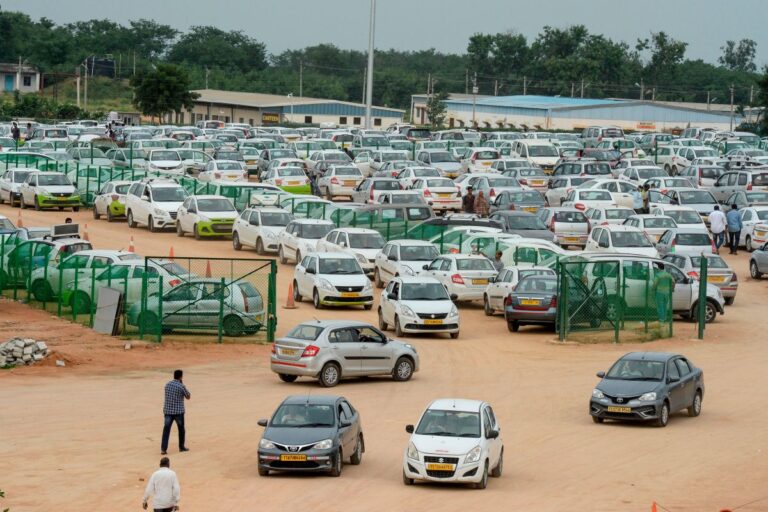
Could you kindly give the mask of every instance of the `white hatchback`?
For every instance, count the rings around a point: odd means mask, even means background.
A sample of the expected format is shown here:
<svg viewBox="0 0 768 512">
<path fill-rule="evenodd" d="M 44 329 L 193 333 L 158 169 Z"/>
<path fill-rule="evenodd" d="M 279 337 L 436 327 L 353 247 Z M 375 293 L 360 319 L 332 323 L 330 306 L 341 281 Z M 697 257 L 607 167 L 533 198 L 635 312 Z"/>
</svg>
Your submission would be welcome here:
<svg viewBox="0 0 768 512">
<path fill-rule="evenodd" d="M 460 325 L 458 310 L 442 283 L 434 278 L 420 277 L 399 277 L 391 280 L 381 294 L 378 312 L 379 328 L 384 331 L 393 326 L 397 337 L 401 337 L 405 333 L 448 333 L 452 339 L 458 338 Z"/>
<path fill-rule="evenodd" d="M 315 308 L 319 309 L 325 306 L 350 306 L 361 305 L 367 310 L 371 309 L 373 302 L 373 287 L 354 257 L 343 253 L 334 253 L 314 252 L 304 257 L 297 265 L 294 271 L 293 292 L 295 301 L 299 302 L 304 297 L 311 297 Z"/>
<path fill-rule="evenodd" d="M 585 251 L 590 252 L 597 252 L 633 255 L 638 254 L 653 257 L 658 257 L 658 252 L 649 238 L 644 231 L 636 227 L 620 225 L 607 225 L 597 227 L 592 230 L 586 244 Z"/>
<path fill-rule="evenodd" d="M 375 258 L 374 281 L 377 287 L 381 288 L 393 278 L 401 276 L 419 276 L 423 270 L 423 265 L 430 262 L 440 255 L 436 247 L 432 242 L 417 240 L 395 240 L 387 243 Z"/>
<path fill-rule="evenodd" d="M 490 260 L 484 256 L 474 255 L 442 255 L 423 267 L 422 275 L 435 278 L 443 284 L 451 295 L 457 295 L 455 300 L 462 301 L 482 300 L 484 292 L 486 287 L 496 275 L 497 271 Z"/>
<path fill-rule="evenodd" d="M 317 242 L 317 252 L 339 252 L 348 254 L 356 258 L 358 262 L 366 274 L 373 274 L 375 257 L 381 250 L 384 246 L 385 242 L 381 234 L 376 230 L 360 228 L 340 228 L 330 232 L 324 237 Z"/>
</svg>

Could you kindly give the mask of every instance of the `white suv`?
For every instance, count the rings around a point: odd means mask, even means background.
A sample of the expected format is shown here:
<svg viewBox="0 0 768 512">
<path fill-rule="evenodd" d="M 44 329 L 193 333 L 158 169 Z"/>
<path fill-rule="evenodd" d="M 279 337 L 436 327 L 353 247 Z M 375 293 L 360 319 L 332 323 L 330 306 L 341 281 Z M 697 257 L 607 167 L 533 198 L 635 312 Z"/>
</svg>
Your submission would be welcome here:
<svg viewBox="0 0 768 512">
<path fill-rule="evenodd" d="M 233 229 L 233 246 L 235 250 L 240 250 L 245 246 L 254 248 L 258 254 L 278 251 L 278 239 L 280 235 L 294 218 L 291 214 L 280 208 L 250 208 L 243 211 L 236 220 Z"/>
<path fill-rule="evenodd" d="M 128 227 L 134 228 L 143 223 L 153 232 L 168 228 L 174 228 L 176 224 L 177 211 L 188 196 L 187 192 L 174 181 L 152 180 L 148 180 L 134 183 L 128 190 L 126 201 L 126 212 Z"/>
<path fill-rule="evenodd" d="M 369 229 L 359 228 L 340 228 L 330 232 L 317 243 L 317 251 L 324 252 L 342 252 L 354 256 L 363 269 L 366 274 L 373 274 L 375 257 L 381 250 L 384 246 L 385 242 L 381 234 L 377 231 Z"/>
</svg>

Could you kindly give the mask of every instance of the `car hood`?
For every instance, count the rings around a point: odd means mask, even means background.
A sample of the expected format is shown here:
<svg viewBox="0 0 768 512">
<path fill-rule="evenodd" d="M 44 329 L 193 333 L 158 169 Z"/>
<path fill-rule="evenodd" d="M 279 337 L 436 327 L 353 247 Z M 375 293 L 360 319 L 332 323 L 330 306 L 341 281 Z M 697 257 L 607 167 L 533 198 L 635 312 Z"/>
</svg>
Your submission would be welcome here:
<svg viewBox="0 0 768 512">
<path fill-rule="evenodd" d="M 207 211 L 205 212 L 200 212 L 200 215 L 204 216 L 210 219 L 235 219 L 240 215 L 236 212 L 228 211 Z"/>
<path fill-rule="evenodd" d="M 402 300 L 401 304 L 410 308 L 416 313 L 420 313 L 429 314 L 433 313 L 438 314 L 445 314 L 450 312 L 453 305 L 452 301 L 447 299 L 445 300 L 437 300 L 433 301 L 421 300 Z"/>
<path fill-rule="evenodd" d="M 432 166 L 442 171 L 455 171 L 461 169 L 461 164 L 458 162 L 440 162 L 432 164 Z"/>
<path fill-rule="evenodd" d="M 423 265 L 431 263 L 432 259 L 428 260 L 419 260 L 409 261 L 401 260 L 398 262 L 401 266 L 410 268 L 415 274 L 423 271 Z"/>
<path fill-rule="evenodd" d="M 374 260 L 376 256 L 383 249 L 362 249 L 352 248 L 349 250 L 353 253 L 363 255 L 366 259 L 370 260 Z"/>
<path fill-rule="evenodd" d="M 559 160 L 559 157 L 537 157 L 529 157 L 528 160 L 537 164 L 543 165 L 552 166 L 556 165 Z"/>
<path fill-rule="evenodd" d="M 304 445 L 321 441 L 327 439 L 333 439 L 337 436 L 335 427 L 327 428 L 318 428 L 272 427 L 267 427 L 264 432 L 263 437 L 269 440 L 280 444 L 299 445 Z"/>
<path fill-rule="evenodd" d="M 76 192 L 74 187 L 69 185 L 57 186 L 46 185 L 42 185 L 36 188 L 45 190 L 50 193 L 74 193 Z"/>
<path fill-rule="evenodd" d="M 182 202 L 156 202 L 151 204 L 152 206 L 161 210 L 172 212 L 177 212 L 179 207 L 184 203 Z"/>
<path fill-rule="evenodd" d="M 661 381 L 635 381 L 616 379 L 604 379 L 598 384 L 597 388 L 603 392 L 612 396 L 635 396 L 656 390 L 661 387 Z"/>
<path fill-rule="evenodd" d="M 714 209 L 714 205 L 710 203 L 694 203 L 692 204 L 685 204 L 684 206 L 691 208 L 701 215 L 709 215 Z"/>
<path fill-rule="evenodd" d="M 364 274 L 352 274 L 348 275 L 342 274 L 317 274 L 318 278 L 323 278 L 329 281 L 334 287 L 359 286 L 363 286 L 370 281 Z"/>
<path fill-rule="evenodd" d="M 150 161 L 150 165 L 157 167 L 166 168 L 174 168 L 183 165 L 181 161 L 172 160 L 168 161 L 158 160 Z"/>
<path fill-rule="evenodd" d="M 551 242 L 554 236 L 552 232 L 548 230 L 544 229 L 510 229 L 507 233 L 519 235 L 525 238 L 542 239 Z"/>
<path fill-rule="evenodd" d="M 430 454 L 444 454 L 448 456 L 461 456 L 467 453 L 480 443 L 480 438 L 473 438 L 451 437 L 412 434 L 411 441 L 419 452 Z"/>
</svg>

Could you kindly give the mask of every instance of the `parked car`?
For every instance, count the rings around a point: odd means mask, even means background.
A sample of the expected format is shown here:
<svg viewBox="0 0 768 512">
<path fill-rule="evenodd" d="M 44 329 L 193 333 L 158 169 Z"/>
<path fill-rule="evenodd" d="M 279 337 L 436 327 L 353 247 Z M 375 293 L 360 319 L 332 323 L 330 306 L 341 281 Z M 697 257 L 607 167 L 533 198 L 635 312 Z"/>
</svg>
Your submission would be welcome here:
<svg viewBox="0 0 768 512">
<path fill-rule="evenodd" d="M 691 208 L 697 212 L 702 218 L 707 225 L 709 215 L 718 204 L 714 197 L 709 191 L 697 189 L 689 188 L 687 189 L 674 189 L 670 190 L 665 194 L 670 197 L 672 205 L 685 206 Z"/>
<path fill-rule="evenodd" d="M 460 327 L 459 313 L 447 291 L 441 282 L 433 278 L 425 277 L 395 277 L 389 281 L 386 287 L 381 293 L 378 312 L 379 327 L 383 332 L 390 327 L 394 328 L 396 336 L 400 337 L 405 333 L 448 333 L 452 339 L 458 338 Z"/>
<path fill-rule="evenodd" d="M 336 197 L 341 196 L 349 196 L 351 199 L 355 189 L 364 179 L 360 170 L 356 167 L 352 165 L 331 165 L 318 180 L 317 184 L 321 194 L 331 201 Z"/>
<path fill-rule="evenodd" d="M 723 258 L 718 255 L 706 254 L 705 256 L 708 264 L 707 279 L 708 283 L 712 284 L 721 289 L 726 305 L 732 305 L 735 300 L 736 293 L 738 289 L 738 277 L 734 271 Z M 675 265 L 689 276 L 695 279 L 700 279 L 699 271 L 702 263 L 702 256 L 681 255 L 675 254 L 668 254 L 663 259 Z"/>
<path fill-rule="evenodd" d="M 669 229 L 678 228 L 676 222 L 670 217 L 662 215 L 638 214 L 628 218 L 622 223 L 625 225 L 635 227 L 644 231 L 650 241 L 654 243 L 658 242 L 660 236 Z"/>
<path fill-rule="evenodd" d="M 306 219 L 295 219 L 288 224 L 278 235 L 278 250 L 279 260 L 281 264 L 286 264 L 289 257 L 297 263 L 301 262 L 303 256 L 316 250 L 317 242 L 335 227 L 334 223 L 328 220 Z"/>
<path fill-rule="evenodd" d="M 20 199 L 20 207 L 24 209 L 31 205 L 37 210 L 49 208 L 57 208 L 61 210 L 65 208 L 70 208 L 75 212 L 79 211 L 81 200 L 79 193 L 68 177 L 58 172 L 34 172 L 28 174 L 25 180 L 19 187 Z"/>
<path fill-rule="evenodd" d="M 740 191 L 735 192 L 724 201 L 724 205 L 731 205 L 736 204 L 738 209 L 743 209 L 747 207 L 758 206 L 764 205 L 768 206 L 768 192 L 753 192 Z"/>
<path fill-rule="evenodd" d="M 768 239 L 768 205 L 764 206 L 753 206 L 744 208 L 740 211 L 743 227 L 741 234 L 740 245 L 744 245 L 749 252 L 763 246 Z"/>
<path fill-rule="evenodd" d="M 521 211 L 534 214 L 546 204 L 545 199 L 541 192 L 534 190 L 527 190 L 518 189 L 503 191 L 490 201 L 490 213 L 513 210 L 514 211 Z"/>
<path fill-rule="evenodd" d="M 197 179 L 203 182 L 209 182 L 217 180 L 232 181 L 247 181 L 248 177 L 248 172 L 243 162 L 232 160 L 210 160 L 206 165 L 204 170 L 198 174 Z"/>
<path fill-rule="evenodd" d="M 391 191 L 402 190 L 402 186 L 400 182 L 394 178 L 366 178 L 355 188 L 351 196 L 353 201 L 368 204 L 378 204 L 380 194 L 385 191 Z"/>
<path fill-rule="evenodd" d="M 753 279 L 761 279 L 763 275 L 768 273 L 768 241 L 763 246 L 753 251 L 753 252 L 750 256 L 750 274 Z"/>
<path fill-rule="evenodd" d="M 707 229 L 703 219 L 695 210 L 687 206 L 667 205 L 660 205 L 655 207 L 650 207 L 650 214 L 657 216 L 666 216 L 672 218 L 679 228 L 692 228 L 701 231 L 706 231 Z"/>
<path fill-rule="evenodd" d="M 279 245 L 279 236 L 294 218 L 291 214 L 280 208 L 265 208 L 249 208 L 243 211 L 234 222 L 233 228 L 233 246 L 235 250 L 240 250 L 244 247 L 253 247 L 259 255 L 268 252 L 277 252 Z"/>
<path fill-rule="evenodd" d="M 714 242 L 708 232 L 695 228 L 681 228 L 668 229 L 660 238 L 656 246 L 661 256 L 665 256 L 669 254 L 697 256 L 716 253 Z"/>
<path fill-rule="evenodd" d="M 471 148 L 468 148 L 461 160 L 462 171 L 466 173 L 487 172 L 488 170 L 494 162 L 501 159 L 501 155 L 498 149 L 485 147 L 475 147 Z"/>
<path fill-rule="evenodd" d="M 187 198 L 177 211 L 176 233 L 180 238 L 189 233 L 199 240 L 205 237 L 211 237 L 232 236 L 233 225 L 239 214 L 229 199 L 222 196 L 206 195 L 195 195 Z"/>
<path fill-rule="evenodd" d="M 506 300 L 514 290 L 518 283 L 526 277 L 535 276 L 556 277 L 556 271 L 550 268 L 537 266 L 527 267 L 510 266 L 502 269 L 494 280 L 486 288 L 484 295 L 484 311 L 485 315 L 490 316 L 494 315 L 497 311 L 504 312 Z"/>
<path fill-rule="evenodd" d="M 758 192 L 756 191 L 768 192 L 768 170 L 762 167 L 754 169 L 731 170 L 721 175 L 714 183 L 710 190 L 717 201 L 724 201 L 733 193 L 741 190 Z"/>
<path fill-rule="evenodd" d="M 497 272 L 489 259 L 484 256 L 472 255 L 454 254 L 450 255 L 442 255 L 423 267 L 422 276 L 435 278 L 443 284 L 451 295 L 456 295 L 456 301 L 463 301 L 482 300 L 485 288 L 492 279 L 496 276 Z"/>
<path fill-rule="evenodd" d="M 718 177 L 722 175 L 725 171 L 725 169 L 716 165 L 692 165 L 683 169 L 679 170 L 677 176 L 681 178 L 686 178 L 693 182 L 701 188 L 711 189 Z"/>
<path fill-rule="evenodd" d="M 22 201 L 21 194 L 21 187 L 26 181 L 30 174 L 40 172 L 38 169 L 29 167 L 8 167 L 0 178 L 0 205 L 6 201 L 12 206 L 21 206 Z"/>
<path fill-rule="evenodd" d="M 625 355 L 615 362 L 607 372 L 598 372 L 596 376 L 602 380 L 593 390 L 590 402 L 590 415 L 595 423 L 601 423 L 606 419 L 622 421 L 652 421 L 657 427 L 666 427 L 670 414 L 686 408 L 689 416 L 695 417 L 700 415 L 704 391 L 703 372 L 685 357 L 677 354 L 646 352 L 633 352 Z"/>
<path fill-rule="evenodd" d="M 320 309 L 325 306 L 352 306 L 361 305 L 367 310 L 371 309 L 373 302 L 373 287 L 354 256 L 342 253 L 313 252 L 303 258 L 296 266 L 294 270 L 293 292 L 295 301 L 300 302 L 304 296 L 311 299 L 316 309 Z"/>
<path fill-rule="evenodd" d="M 489 476 L 501 478 L 503 469 L 504 446 L 500 433 L 500 426 L 490 404 L 481 401 L 451 398 L 432 401 L 421 416 L 417 425 L 406 425 L 405 429 L 411 436 L 403 457 L 403 483 L 410 486 L 417 480 L 446 483 L 468 483 L 479 489 L 486 488 Z"/>
<path fill-rule="evenodd" d="M 630 254 L 639 254 L 654 257 L 658 257 L 659 253 L 645 233 L 639 228 L 623 225 L 607 225 L 595 227 L 591 232 L 584 251 L 607 253 Z"/>
<path fill-rule="evenodd" d="M 497 210 L 489 216 L 489 219 L 496 221 L 502 224 L 503 228 L 506 233 L 512 234 L 531 239 L 539 239 L 549 241 L 556 241 L 556 238 L 539 217 L 527 211 L 513 210 Z"/>
<path fill-rule="evenodd" d="M 439 256 L 437 248 L 430 242 L 418 240 L 395 240 L 387 243 L 375 257 L 374 281 L 377 287 L 381 288 L 393 278 L 403 276 L 419 276 L 423 271 L 423 265 Z"/>
<path fill-rule="evenodd" d="M 635 215 L 634 209 L 617 206 L 615 207 L 607 207 L 589 208 L 585 213 L 592 229 L 598 226 L 619 225 L 623 224 L 625 220 Z"/>
<path fill-rule="evenodd" d="M 97 220 L 104 214 L 107 218 L 107 222 L 112 222 L 116 219 L 125 217 L 127 193 L 132 183 L 131 181 L 126 181 L 117 180 L 111 181 L 104 184 L 94 199 L 93 204 L 93 217 Z"/>
<path fill-rule="evenodd" d="M 549 206 L 560 206 L 562 199 L 573 189 L 593 179 L 589 177 L 571 176 L 566 177 L 552 178 L 549 183 L 549 188 L 545 194 L 545 198 Z"/>
<path fill-rule="evenodd" d="M 542 193 L 546 191 L 550 180 L 550 176 L 546 175 L 542 169 L 537 167 L 530 167 L 526 161 L 526 167 L 512 167 L 502 172 L 502 176 L 509 177 L 517 179 L 520 184 L 541 191 Z"/>
<path fill-rule="evenodd" d="M 555 243 L 562 247 L 575 246 L 585 247 L 590 228 L 588 220 L 582 211 L 577 210 L 576 208 L 560 207 L 557 208 L 551 207 L 540 209 L 537 214 L 539 218 L 554 234 L 556 239 Z"/>
<path fill-rule="evenodd" d="M 181 186 L 174 181 L 149 178 L 132 184 L 128 191 L 126 199 L 126 211 L 128 228 L 136 228 L 139 223 L 147 225 L 148 229 L 153 232 L 168 228 L 175 228 L 178 209 L 189 195 Z"/>
<path fill-rule="evenodd" d="M 384 246 L 385 242 L 383 237 L 378 231 L 364 228 L 340 228 L 331 231 L 317 242 L 316 250 L 319 252 L 335 252 L 347 254 L 353 256 L 366 274 L 373 275 L 375 258 Z"/>
<path fill-rule="evenodd" d="M 439 178 L 416 178 L 410 188 L 421 193 L 426 204 L 432 207 L 433 211 L 452 211 L 457 212 L 461 210 L 462 204 L 462 200 L 458 188 L 450 179 L 438 177 Z"/>
<path fill-rule="evenodd" d="M 462 169 L 461 163 L 457 161 L 451 153 L 443 148 L 425 149 L 418 152 L 415 159 L 425 165 L 436 168 L 446 177 L 450 178 L 454 178 L 458 176 Z"/>
</svg>

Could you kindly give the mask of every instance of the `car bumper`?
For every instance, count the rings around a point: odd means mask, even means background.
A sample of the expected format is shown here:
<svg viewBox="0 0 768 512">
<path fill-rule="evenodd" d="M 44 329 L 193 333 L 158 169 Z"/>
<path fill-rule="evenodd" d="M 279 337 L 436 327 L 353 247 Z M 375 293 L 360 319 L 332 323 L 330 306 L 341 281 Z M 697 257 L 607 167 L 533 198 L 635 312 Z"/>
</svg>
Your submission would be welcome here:
<svg viewBox="0 0 768 512">
<path fill-rule="evenodd" d="M 459 332 L 459 317 L 443 319 L 440 324 L 427 324 L 424 319 L 418 318 L 402 318 L 402 323 L 401 327 L 404 332 L 411 333 L 454 333 Z"/>
<path fill-rule="evenodd" d="M 307 358 L 295 360 L 281 358 L 273 353 L 270 358 L 270 368 L 272 372 L 279 374 L 284 374 L 309 377 L 315 378 L 319 374 L 321 367 L 320 363 L 314 358 Z"/>
<path fill-rule="evenodd" d="M 633 400 L 626 404 L 614 404 L 608 399 L 592 399 L 590 402 L 590 415 L 598 418 L 625 421 L 647 421 L 654 420 L 658 418 L 663 404 L 663 400 L 648 402 L 642 402 L 638 400 Z M 623 412 L 609 411 L 609 408 L 622 408 L 630 412 Z"/>
<path fill-rule="evenodd" d="M 81 204 L 80 197 L 76 195 L 67 197 L 59 197 L 43 196 L 37 195 L 37 201 L 40 207 L 44 208 L 51 207 L 59 207 L 80 206 Z"/>
<path fill-rule="evenodd" d="M 258 449 L 258 464 L 260 468 L 276 471 L 320 472 L 327 472 L 331 470 L 333 460 L 332 455 L 336 449 L 320 450 L 311 449 L 299 454 L 295 453 L 288 453 L 278 450 L 270 450 Z M 294 456 L 299 455 L 305 457 L 306 460 L 300 461 L 285 461 L 280 458 L 287 456 Z"/>
<path fill-rule="evenodd" d="M 109 211 L 113 217 L 122 217 L 126 215 L 126 209 L 125 204 L 118 201 L 112 201 L 108 206 Z"/>
<path fill-rule="evenodd" d="M 229 221 L 216 221 L 198 222 L 197 225 L 199 235 L 203 237 L 210 237 L 231 236 L 234 220 Z"/>
<path fill-rule="evenodd" d="M 442 200 L 436 199 L 434 200 L 428 200 L 427 204 L 433 208 L 433 210 L 439 211 L 454 210 L 458 211 L 462 208 L 461 200 L 456 199 L 448 200 Z"/>
<path fill-rule="evenodd" d="M 159 229 L 175 228 L 177 223 L 176 219 L 169 217 L 162 217 L 152 216 L 153 222 L 155 227 Z"/>
<path fill-rule="evenodd" d="M 474 463 L 463 463 L 456 464 L 454 471 L 431 471 L 427 469 L 427 463 L 410 459 L 405 455 L 403 465 L 403 470 L 406 477 L 424 481 L 458 483 L 477 483 L 482 479 L 483 473 L 479 461 Z M 434 457 L 440 457 L 439 454 Z"/>
<path fill-rule="evenodd" d="M 329 185 L 328 190 L 332 196 L 351 196 L 355 190 L 355 186 L 353 186 Z"/>
<path fill-rule="evenodd" d="M 557 244 L 564 247 L 569 246 L 586 246 L 588 235 L 572 234 L 564 235 L 566 234 L 555 234 L 557 240 Z"/>
<path fill-rule="evenodd" d="M 505 306 L 505 318 L 508 322 L 515 321 L 521 324 L 555 324 L 557 316 L 557 307 L 553 308 L 551 307 L 546 310 L 527 310 L 517 309 L 511 306 Z"/>
<path fill-rule="evenodd" d="M 373 289 L 369 291 L 359 292 L 358 296 L 352 297 L 343 296 L 338 292 L 327 292 L 319 291 L 320 303 L 325 306 L 348 306 L 371 305 L 373 304 Z"/>
</svg>

